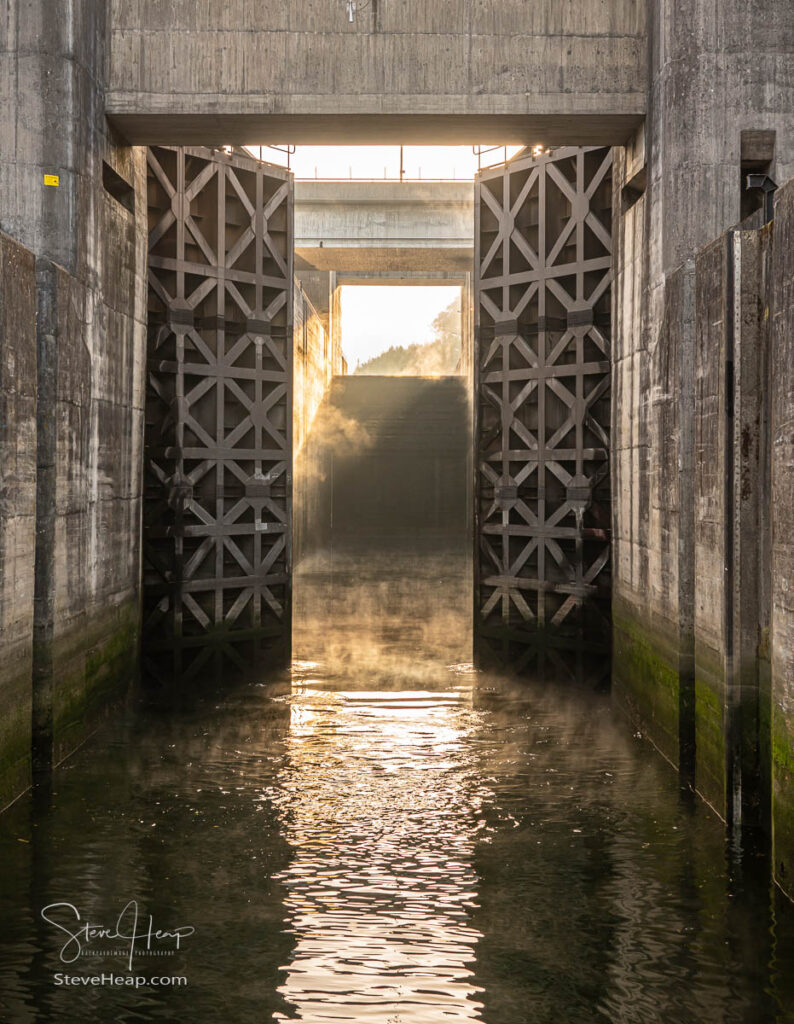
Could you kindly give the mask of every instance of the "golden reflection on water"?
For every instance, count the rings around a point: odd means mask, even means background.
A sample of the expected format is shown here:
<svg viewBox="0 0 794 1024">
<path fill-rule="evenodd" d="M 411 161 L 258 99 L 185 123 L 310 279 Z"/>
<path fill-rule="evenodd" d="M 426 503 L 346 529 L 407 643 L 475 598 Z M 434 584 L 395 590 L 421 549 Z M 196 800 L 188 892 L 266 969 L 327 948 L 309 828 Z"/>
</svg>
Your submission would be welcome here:
<svg viewBox="0 0 794 1024">
<path fill-rule="evenodd" d="M 474 840 L 483 826 L 481 807 L 489 792 L 478 779 L 471 758 L 471 689 L 453 678 L 449 690 L 330 690 L 308 679 L 293 689 L 285 763 L 269 796 L 281 811 L 285 837 L 294 850 L 293 861 L 280 875 L 295 948 L 281 993 L 295 1013 L 289 1019 L 317 1022 L 366 1021 L 402 1024 L 480 1020 L 480 990 L 473 982 L 472 966 L 480 933 L 467 920 L 477 901 L 477 878 L 472 863 Z"/>
</svg>

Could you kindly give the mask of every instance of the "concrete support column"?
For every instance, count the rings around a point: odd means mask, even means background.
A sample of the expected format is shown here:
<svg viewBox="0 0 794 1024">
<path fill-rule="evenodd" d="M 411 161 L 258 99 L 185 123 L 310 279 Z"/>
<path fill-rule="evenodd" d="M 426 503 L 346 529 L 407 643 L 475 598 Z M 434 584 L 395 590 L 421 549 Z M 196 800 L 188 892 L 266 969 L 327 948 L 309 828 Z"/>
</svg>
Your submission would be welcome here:
<svg viewBox="0 0 794 1024">
<path fill-rule="evenodd" d="M 778 193 L 775 208 L 770 354 L 771 556 L 771 604 L 770 643 L 772 700 L 774 877 L 794 899 L 794 516 L 794 337 L 794 181 Z"/>
<path fill-rule="evenodd" d="M 106 124 L 104 83 L 108 6 L 103 0 L 71 0 L 55 13 L 48 0 L 0 0 L 0 89 L 6 101 L 0 107 L 0 228 L 24 246 L 35 263 L 35 309 L 27 326 L 36 333 L 36 432 L 22 437 L 23 423 L 15 421 L 3 443 L 24 448 L 36 465 L 35 550 L 19 548 L 14 573 L 35 575 L 32 658 L 25 693 L 3 689 L 0 695 L 14 722 L 26 707 L 32 724 L 34 761 L 44 773 L 83 740 L 110 696 L 115 694 L 136 664 L 139 616 L 141 482 L 146 296 L 146 205 L 144 153 L 119 144 Z M 14 782 L 7 790 L 0 786 L 0 805 L 25 787 Z M 21 500 L 22 482 L 12 482 L 12 501 Z M 8 742 L 21 744 L 22 731 Z"/>
<path fill-rule="evenodd" d="M 8 39 L 4 53 L 10 88 L 0 127 L 4 143 L 0 160 L 1 227 L 31 249 L 37 258 L 37 453 L 35 576 L 32 683 L 33 770 L 47 771 L 52 765 L 52 686 L 55 595 L 56 431 L 55 405 L 58 332 L 55 261 L 74 273 L 83 256 L 81 243 L 85 237 L 83 190 L 89 147 L 85 140 L 94 134 L 98 115 L 94 67 L 105 24 L 95 3 L 77 2 L 55 18 L 45 0 L 23 4 L 16 0 L 6 0 L 2 16 Z"/>
<path fill-rule="evenodd" d="M 340 366 L 343 360 L 342 351 L 341 308 L 341 287 L 338 280 L 338 273 L 333 270 L 330 274 L 330 301 L 329 324 L 329 333 L 332 349 Z M 356 368 L 345 364 L 345 372 L 352 372 Z"/>
<path fill-rule="evenodd" d="M 57 401 L 57 349 L 59 337 L 56 264 L 43 257 L 36 262 L 37 314 L 36 526 L 32 680 L 32 756 L 33 782 L 49 775 L 53 762 L 53 649 L 55 614 L 57 463 L 57 426 L 55 413 Z"/>
<path fill-rule="evenodd" d="M 664 756 L 680 770 L 684 785 L 692 784 L 694 769 L 693 597 L 693 460 L 694 258 L 668 274 L 664 288 L 648 287 L 659 255 L 653 187 L 647 183 L 648 167 L 644 132 L 639 132 L 628 146 L 615 152 L 613 205 L 614 249 L 612 386 L 613 600 L 613 676 L 615 697 Z"/>
<path fill-rule="evenodd" d="M 769 693 L 759 661 L 759 652 L 768 617 L 762 601 L 764 575 L 770 568 L 762 564 L 763 536 L 768 516 L 764 470 L 766 445 L 764 405 L 766 388 L 767 333 L 759 300 L 764 292 L 763 248 L 769 244 L 769 232 L 729 231 L 699 253 L 696 264 L 695 446 L 694 590 L 696 789 L 728 822 L 736 835 L 748 830 L 768 830 L 769 745 L 762 733 L 762 723 L 769 723 Z"/>
<path fill-rule="evenodd" d="M 717 517 L 714 501 L 725 507 L 724 478 L 712 481 L 695 433 L 718 424 L 698 419 L 694 381 L 695 336 L 694 261 L 697 252 L 741 219 L 743 140 L 757 133 L 776 140 L 768 171 L 780 183 L 794 172 L 794 119 L 787 37 L 791 6 L 784 0 L 771 0 L 762 8 L 730 0 L 716 5 L 702 0 L 660 0 L 648 5 L 649 85 L 646 122 L 615 160 L 613 322 L 613 551 L 614 691 L 641 729 L 681 772 L 683 784 L 697 783 L 721 814 L 735 816 L 744 797 L 732 796 L 742 774 L 728 776 L 727 749 L 756 727 L 734 729 L 724 689 L 727 598 L 725 555 L 741 578 L 742 594 L 753 592 L 746 563 L 759 555 L 742 549 L 754 535 L 746 535 L 732 555 L 720 526 L 709 527 L 702 516 Z M 716 330 L 700 339 L 701 386 L 711 390 L 710 405 L 726 398 L 710 364 L 723 344 Z M 701 574 L 711 543 L 718 544 L 713 563 L 722 567 L 716 611 Z M 725 467 L 729 454 L 719 442 L 729 436 L 703 436 Z M 742 379 L 740 401 L 754 402 L 749 366 Z M 729 700 L 741 704 L 745 684 L 737 681 Z M 734 522 L 746 521 L 748 512 L 741 497 Z M 753 301 L 741 299 L 736 308 L 750 314 Z M 719 664 L 708 666 L 710 650 L 716 651 Z M 745 620 L 731 628 L 746 637 Z M 697 636 L 698 669 L 693 668 Z M 734 444 L 741 455 L 742 434 Z M 753 73 L 746 72 L 751 52 Z"/>
<path fill-rule="evenodd" d="M 0 233 L 0 422 L 0 601 L 0 633 L 2 640 L 0 672 L 0 809 L 31 782 L 32 676 L 34 601 L 34 570 L 36 535 L 36 289 L 35 258 L 30 251 L 4 233 Z"/>
</svg>

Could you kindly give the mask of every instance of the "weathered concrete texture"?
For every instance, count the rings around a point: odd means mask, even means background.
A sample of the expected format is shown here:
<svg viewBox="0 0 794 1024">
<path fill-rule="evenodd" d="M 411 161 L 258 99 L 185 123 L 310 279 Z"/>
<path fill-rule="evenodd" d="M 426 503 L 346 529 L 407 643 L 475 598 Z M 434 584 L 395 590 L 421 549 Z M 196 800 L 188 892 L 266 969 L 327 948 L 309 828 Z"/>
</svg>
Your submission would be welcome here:
<svg viewBox="0 0 794 1024">
<path fill-rule="evenodd" d="M 766 479 L 769 439 L 766 426 L 767 332 L 763 309 L 769 305 L 768 274 L 771 230 L 729 231 L 699 252 L 694 263 L 694 299 L 691 267 L 686 265 L 667 278 L 664 315 L 656 351 L 666 364 L 652 364 L 651 468 L 668 482 L 669 492 L 661 509 L 665 559 L 647 579 L 648 600 L 658 603 L 653 613 L 643 622 L 619 591 L 615 599 L 615 687 L 650 736 L 721 816 L 747 829 L 768 828 L 769 727 L 768 648 L 768 548 L 765 538 L 769 515 Z M 694 392 L 685 386 L 682 372 L 694 339 Z M 625 503 L 635 499 L 626 483 L 633 478 L 621 460 L 620 494 Z M 650 533 L 658 510 L 652 508 L 639 521 Z M 664 455 L 671 450 L 681 462 L 677 465 Z M 626 370 L 617 366 L 618 378 L 625 383 Z M 632 566 L 624 564 L 623 587 Z"/>
<path fill-rule="evenodd" d="M 775 874 L 780 885 L 794 898 L 794 182 L 789 182 L 776 196 L 774 231 L 774 254 L 772 266 L 772 329 L 770 333 L 770 377 L 771 489 L 771 678 L 773 702 L 773 817 Z"/>
<path fill-rule="evenodd" d="M 334 377 L 346 373 L 346 364 L 342 352 L 339 332 L 333 333 L 328 328 L 328 308 L 331 298 L 330 290 L 335 285 L 331 275 L 324 275 L 326 279 L 326 311 L 324 315 L 316 307 L 310 298 L 310 290 L 300 279 L 296 280 L 294 295 L 294 358 L 293 437 L 295 452 L 302 448 L 311 429 L 311 425 L 318 408 Z M 320 292 L 319 282 L 312 281 L 316 291 Z"/>
<path fill-rule="evenodd" d="M 297 182 L 295 188 L 295 239 L 296 265 L 336 271 L 407 272 L 421 270 L 433 272 L 457 271 L 463 273 L 471 269 L 473 258 L 473 192 L 471 182 L 396 183 L 392 182 Z"/>
<path fill-rule="evenodd" d="M 307 289 L 297 280 L 294 292 L 293 409 L 293 564 L 296 568 L 304 558 L 321 543 L 318 536 L 318 525 L 330 515 L 326 492 L 317 485 L 326 472 L 326 449 L 334 434 L 336 422 L 326 420 L 322 414 L 323 402 L 334 376 L 346 373 L 339 332 L 330 331 L 328 311 L 332 297 L 331 290 L 335 285 L 332 275 L 323 274 L 324 282 L 316 276 L 309 277 Z M 325 291 L 326 316 L 322 317 L 309 298 L 310 289 L 320 301 Z"/>
<path fill-rule="evenodd" d="M 692 737 L 685 711 L 692 703 L 692 612 L 690 608 L 693 565 L 692 533 L 680 527 L 682 502 L 691 488 L 691 447 L 687 461 L 678 439 L 691 429 L 691 366 L 686 365 L 694 311 L 693 267 L 684 265 L 671 275 L 652 350 L 645 350 L 646 335 L 638 327 L 643 321 L 641 282 L 646 258 L 643 198 L 623 212 L 618 192 L 616 216 L 622 216 L 622 230 L 615 233 L 615 274 L 613 286 L 613 314 L 619 323 L 633 325 L 634 331 L 616 331 L 613 351 L 612 458 L 614 522 L 613 537 L 613 675 L 617 700 L 625 704 L 654 744 L 672 763 L 686 771 L 690 769 Z M 645 154 L 628 151 L 616 153 L 617 180 L 629 179 L 643 163 Z"/>
<path fill-rule="evenodd" d="M 749 5 L 735 0 L 714 5 L 701 0 L 659 0 L 649 5 L 649 97 L 646 123 L 616 160 L 613 237 L 615 244 L 613 391 L 615 412 L 613 440 L 614 520 L 615 679 L 618 691 L 639 692 L 656 717 L 637 716 L 662 749 L 691 778 L 692 761 L 686 749 L 694 737 L 685 713 L 691 702 L 694 594 L 693 390 L 695 338 L 692 312 L 693 260 L 696 251 L 741 219 L 741 130 L 775 130 L 776 144 L 769 171 L 778 182 L 794 173 L 794 22 L 788 0 Z"/>
<path fill-rule="evenodd" d="M 730 236 L 722 236 L 704 250 L 696 261 L 696 315 L 695 484 L 695 639 L 696 787 L 723 818 L 726 812 L 725 774 L 726 770 L 726 658 L 730 632 L 727 620 L 731 588 L 728 544 L 732 538 L 731 524 L 727 517 L 733 514 L 731 487 L 732 460 L 728 446 L 732 443 L 732 424 L 728 416 L 728 404 L 733 402 L 732 383 L 727 378 L 727 365 L 733 362 L 733 282 L 728 280 L 728 266 L 733 270 Z"/>
<path fill-rule="evenodd" d="M 345 3 L 338 0 L 233 0 L 224 4 L 178 0 L 116 0 L 112 3 L 109 114 L 131 142 L 189 143 L 322 142 L 466 143 L 479 141 L 609 143 L 623 141 L 644 112 L 646 88 L 645 2 L 639 0 L 561 4 L 554 0 L 528 4 L 523 0 L 413 0 L 372 2 L 349 23 Z"/>
<path fill-rule="evenodd" d="M 140 554 L 140 499 L 142 458 L 144 325 L 124 311 L 133 308 L 137 282 L 136 253 L 139 248 L 133 218 L 108 197 L 97 212 L 106 225 L 106 238 L 116 240 L 116 257 L 102 268 L 102 287 L 91 290 L 60 267 L 53 268 L 56 334 L 54 374 L 56 382 L 55 407 L 55 479 L 52 575 L 47 584 L 53 596 L 52 650 L 53 660 L 52 709 L 53 758 L 56 763 L 82 740 L 107 689 L 117 691 L 135 670 L 137 655 Z"/>
<path fill-rule="evenodd" d="M 790 893 L 794 859 L 794 604 L 791 600 L 794 451 L 794 386 L 792 382 L 792 250 L 794 246 L 794 179 L 779 190 L 774 223 L 753 230 L 731 229 L 700 250 L 694 261 L 694 299 L 681 285 L 693 277 L 689 262 L 666 279 L 665 312 L 657 341 L 667 365 L 650 363 L 649 405 L 659 393 L 673 398 L 677 373 L 680 393 L 666 432 L 646 411 L 649 457 L 639 472 L 619 452 L 621 515 L 627 519 L 635 497 L 625 482 L 635 480 L 639 491 L 655 491 L 654 473 L 661 474 L 672 492 L 678 482 L 678 517 L 666 510 L 666 526 L 678 529 L 677 592 L 667 596 L 667 606 L 678 611 L 680 623 L 659 640 L 660 622 L 671 622 L 672 613 L 650 614 L 625 597 L 632 567 L 624 534 L 616 554 L 622 573 L 615 599 L 615 690 L 653 740 L 673 759 L 686 760 L 684 776 L 740 836 L 767 833 L 773 825 L 776 878 Z M 670 435 L 678 452 L 679 466 L 670 465 L 662 455 Z M 682 380 L 691 351 L 694 389 L 689 395 Z M 638 430 L 637 405 L 631 405 L 623 431 Z M 646 608 L 658 593 L 658 584 L 648 572 Z M 693 660 L 687 658 L 686 624 L 691 614 Z M 638 519 L 650 537 L 653 511 Z M 628 371 L 618 363 L 614 370 L 624 386 Z M 639 565 L 646 570 L 658 541 Z M 691 557 L 693 586 L 688 582 L 687 557 Z"/>
<path fill-rule="evenodd" d="M 761 542 L 768 513 L 763 475 L 768 435 L 765 428 L 763 401 L 766 388 L 767 336 L 761 311 L 765 303 L 762 248 L 769 243 L 770 231 L 729 231 L 699 253 L 696 261 L 695 406 L 694 550 L 696 587 L 694 592 L 696 788 L 721 815 L 737 825 L 765 825 L 759 790 L 761 775 L 769 772 L 767 743 L 765 764 L 761 764 L 760 721 L 769 722 L 769 693 L 761 684 L 759 652 L 768 617 L 762 605 L 761 573 L 768 571 Z"/>
<path fill-rule="evenodd" d="M 330 313 L 333 290 L 336 286 L 334 272 L 311 269 L 298 269 L 295 273 L 296 286 L 308 300 L 317 316 L 324 330 L 328 331 L 330 327 Z M 294 320 L 297 324 L 297 315 Z"/>
<path fill-rule="evenodd" d="M 0 232 L 0 634 L 2 638 L 2 657 L 0 661 L 0 705 L 4 711 L 0 720 L 0 808 L 30 783 L 32 652 L 35 539 L 36 460 L 36 299 L 35 258 L 30 251 Z"/>
<path fill-rule="evenodd" d="M 5 440 L 36 460 L 36 528 L 32 678 L 9 714 L 32 707 L 35 759 L 43 770 L 73 749 L 93 726 L 93 713 L 136 667 L 140 562 L 139 547 L 143 362 L 145 349 L 146 245 L 144 153 L 119 146 L 104 121 L 104 89 L 106 5 L 98 0 L 77 0 L 56 17 L 46 0 L 4 0 L 0 8 L 0 70 L 5 101 L 0 110 L 0 227 L 32 250 L 36 265 L 36 309 L 27 327 L 37 336 L 36 392 L 38 396 L 36 433 Z M 58 186 L 45 185 L 44 174 L 58 175 Z M 20 479 L 17 497 L 24 503 L 27 484 Z"/>
<path fill-rule="evenodd" d="M 658 285 L 658 272 L 669 272 L 740 219 L 741 132 L 747 128 L 776 131 L 775 151 L 770 172 L 779 183 L 794 174 L 794 26 L 789 0 L 764 0 L 763 4 L 729 0 L 716 4 L 699 0 L 659 0 L 649 6 L 651 45 L 649 116 L 646 125 L 648 196 L 651 202 L 650 268 Z"/>
</svg>

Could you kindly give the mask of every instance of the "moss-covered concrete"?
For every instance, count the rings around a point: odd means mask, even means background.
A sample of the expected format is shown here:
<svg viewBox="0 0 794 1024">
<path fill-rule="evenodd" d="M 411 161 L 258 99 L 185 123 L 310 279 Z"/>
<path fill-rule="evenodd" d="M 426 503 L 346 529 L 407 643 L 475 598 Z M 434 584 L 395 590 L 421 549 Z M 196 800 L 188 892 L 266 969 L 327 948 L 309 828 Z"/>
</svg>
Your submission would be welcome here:
<svg viewBox="0 0 794 1024">
<path fill-rule="evenodd" d="M 672 627 L 658 619 L 653 622 L 641 621 L 634 611 L 617 599 L 613 604 L 613 695 L 616 702 L 635 724 L 672 764 L 679 767 L 679 720 L 680 694 L 677 649 L 674 642 Z"/>
<path fill-rule="evenodd" d="M 0 718 L 0 811 L 31 784 L 31 676 L 29 660 L 22 660 L 21 668 L 14 672 L 4 672 L 2 681 L 3 709 Z"/>
<path fill-rule="evenodd" d="M 53 715 L 53 761 L 57 763 L 74 751 L 98 725 L 109 707 L 125 695 L 138 670 L 139 612 L 137 601 L 129 601 L 96 614 L 81 628 L 73 628 L 66 634 L 56 639 L 54 646 Z"/>
<path fill-rule="evenodd" d="M 773 715 L 773 824 L 775 877 L 783 889 L 794 899 L 794 515 L 794 376 L 791 369 L 794 364 L 794 180 L 778 189 L 775 199 L 772 320 L 770 363 L 771 502 L 771 623 L 771 684 Z"/>
<path fill-rule="evenodd" d="M 696 750 L 695 785 L 699 794 L 724 818 L 726 814 L 726 730 L 725 707 L 725 666 L 723 656 L 708 646 L 696 640 L 695 655 L 696 672 L 695 679 L 695 724 Z"/>
<path fill-rule="evenodd" d="M 773 775 L 772 812 L 774 871 L 777 883 L 794 900 L 794 717 L 785 713 L 783 708 L 775 706 L 773 710 L 772 731 L 772 771 Z"/>
<path fill-rule="evenodd" d="M 55 641 L 53 657 L 54 666 L 52 722 L 53 734 L 53 762 L 57 763 L 67 757 L 93 732 L 111 707 L 124 697 L 138 670 L 139 624 L 139 609 L 136 601 L 129 601 L 96 613 L 87 623 L 82 619 Z M 4 710 L 0 722 L 0 811 L 31 785 L 32 710 L 31 706 L 32 680 L 30 662 L 23 659 L 19 671 L 3 673 Z"/>
</svg>

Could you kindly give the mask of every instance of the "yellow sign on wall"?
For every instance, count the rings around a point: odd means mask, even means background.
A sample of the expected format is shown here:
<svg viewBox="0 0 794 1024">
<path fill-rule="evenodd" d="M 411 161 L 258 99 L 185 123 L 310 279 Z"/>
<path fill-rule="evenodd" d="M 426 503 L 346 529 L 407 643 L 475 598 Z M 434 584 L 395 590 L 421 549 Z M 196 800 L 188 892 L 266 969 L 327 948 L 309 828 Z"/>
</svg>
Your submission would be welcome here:
<svg viewBox="0 0 794 1024">
<path fill-rule="evenodd" d="M 52 174 L 44 174 L 44 184 L 48 186 L 59 187 L 59 176 Z"/>
</svg>

